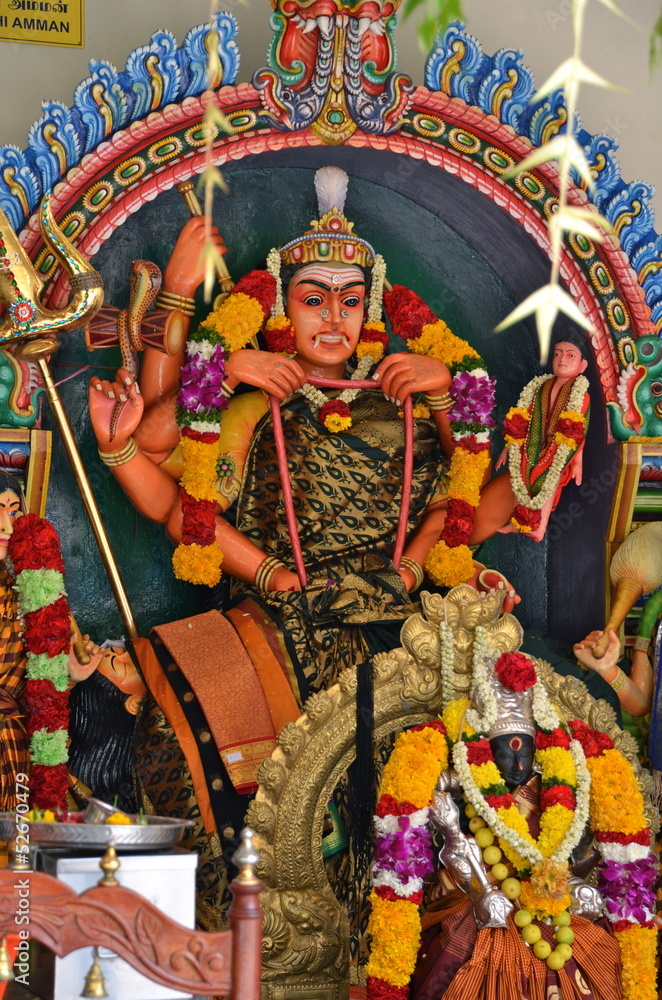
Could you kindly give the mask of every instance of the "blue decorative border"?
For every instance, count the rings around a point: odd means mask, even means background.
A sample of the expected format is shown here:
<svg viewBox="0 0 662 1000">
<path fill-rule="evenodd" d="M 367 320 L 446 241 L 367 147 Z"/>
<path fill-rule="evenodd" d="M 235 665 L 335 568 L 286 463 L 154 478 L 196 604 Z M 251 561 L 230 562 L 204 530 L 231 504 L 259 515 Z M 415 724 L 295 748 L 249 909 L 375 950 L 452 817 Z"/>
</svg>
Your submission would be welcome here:
<svg viewBox="0 0 662 1000">
<path fill-rule="evenodd" d="M 463 23 L 453 22 L 437 41 L 426 62 L 425 85 L 432 91 L 442 91 L 492 115 L 537 146 L 567 128 L 567 115 L 562 91 L 556 90 L 536 104 L 530 103 L 536 88 L 532 73 L 523 63 L 522 50 L 501 49 L 492 56 L 485 55 L 477 39 L 467 32 Z M 619 235 L 621 245 L 642 287 L 656 327 L 662 326 L 662 237 L 654 231 L 654 211 L 650 203 L 654 193 L 653 187 L 641 181 L 624 183 L 615 153 L 618 147 L 616 140 L 604 134 L 592 135 L 580 126 L 577 131 L 578 142 L 583 146 L 596 179 L 596 189 L 587 196 L 611 223 Z"/>
<path fill-rule="evenodd" d="M 43 115 L 29 130 L 28 147 L 22 151 L 14 146 L 0 147 L 0 204 L 16 231 L 20 231 L 44 195 L 88 154 L 118 131 L 160 109 L 201 94 L 206 86 L 206 43 L 209 25 L 192 27 L 180 47 L 169 31 L 155 31 L 148 44 L 132 51 L 122 73 L 106 61 L 91 60 L 90 75 L 75 88 L 73 107 L 54 101 L 43 102 Z M 432 91 L 441 91 L 482 109 L 537 146 L 566 128 L 567 118 L 562 92 L 557 90 L 536 105 L 529 102 L 536 89 L 533 76 L 524 64 L 521 50 L 501 49 L 492 56 L 485 55 L 478 41 L 456 21 L 440 37 L 426 60 L 425 85 Z M 596 189 L 589 197 L 612 224 L 644 291 L 656 328 L 662 329 L 662 237 L 654 231 L 653 187 L 641 181 L 624 183 L 616 156 L 617 141 L 603 134 L 592 136 L 580 126 L 576 132 L 596 176 Z M 239 66 L 236 20 L 229 13 L 216 13 L 213 27 L 219 36 L 218 49 L 224 86 L 235 84 Z"/>
<path fill-rule="evenodd" d="M 27 149 L 22 151 L 14 146 L 0 147 L 0 204 L 15 230 L 19 231 L 36 208 L 42 196 L 103 141 L 108 141 L 114 133 L 165 107 L 202 94 L 206 88 L 207 40 L 209 24 L 191 28 L 180 47 L 169 31 L 157 31 L 151 37 L 149 43 L 134 50 L 128 57 L 125 70 L 119 73 L 110 62 L 95 60 L 90 61 L 90 75 L 75 88 L 73 107 L 57 101 L 42 101 L 43 114 L 29 130 Z M 231 14 L 219 12 L 214 16 L 213 29 L 219 35 L 218 52 L 222 70 L 221 85 L 233 85 L 237 78 L 240 57 L 236 40 L 238 24 Z"/>
</svg>

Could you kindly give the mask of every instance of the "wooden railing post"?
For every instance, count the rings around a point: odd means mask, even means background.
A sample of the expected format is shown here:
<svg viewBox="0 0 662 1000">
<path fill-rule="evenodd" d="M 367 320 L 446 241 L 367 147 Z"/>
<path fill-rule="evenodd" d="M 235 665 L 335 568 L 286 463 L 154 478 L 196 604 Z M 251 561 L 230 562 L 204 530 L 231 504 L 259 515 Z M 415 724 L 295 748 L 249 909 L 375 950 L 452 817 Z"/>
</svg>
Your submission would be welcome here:
<svg viewBox="0 0 662 1000">
<path fill-rule="evenodd" d="M 260 1000 L 262 923 L 263 911 L 258 897 L 264 887 L 254 873 L 254 869 L 259 860 L 259 855 L 253 844 L 253 831 L 247 827 L 241 833 L 241 843 L 232 860 L 240 872 L 230 885 L 233 898 L 228 914 L 229 923 L 232 934 L 231 1000 Z"/>
</svg>

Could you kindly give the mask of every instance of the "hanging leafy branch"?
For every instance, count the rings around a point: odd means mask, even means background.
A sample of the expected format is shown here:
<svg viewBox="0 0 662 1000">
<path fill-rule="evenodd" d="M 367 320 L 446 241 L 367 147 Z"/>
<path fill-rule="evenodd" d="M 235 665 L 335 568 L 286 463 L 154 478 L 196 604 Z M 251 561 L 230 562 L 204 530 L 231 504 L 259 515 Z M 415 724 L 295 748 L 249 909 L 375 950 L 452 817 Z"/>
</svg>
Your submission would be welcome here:
<svg viewBox="0 0 662 1000">
<path fill-rule="evenodd" d="M 430 50 L 438 34 L 442 31 L 454 20 L 464 20 L 462 0 L 406 0 L 403 10 L 403 21 L 408 19 L 410 15 L 424 3 L 427 13 L 424 19 L 417 29 L 417 36 L 420 47 L 425 54 Z"/>
<path fill-rule="evenodd" d="M 661 9 L 658 18 L 653 27 L 649 39 L 649 64 L 652 73 L 662 66 L 662 7 Z"/>
<path fill-rule="evenodd" d="M 227 186 L 221 173 L 213 162 L 213 147 L 214 141 L 220 130 L 227 130 L 227 120 L 217 106 L 215 93 L 222 80 L 223 72 L 218 50 L 219 40 L 218 34 L 213 28 L 216 13 L 220 8 L 220 0 L 210 0 L 209 27 L 205 42 L 208 54 L 207 67 L 207 88 L 203 98 L 205 109 L 203 120 L 203 128 L 205 137 L 204 158 L 204 169 L 201 175 L 201 183 L 204 189 L 204 202 L 203 206 L 205 243 L 202 253 L 205 268 L 204 289 L 204 301 L 210 303 L 216 275 L 225 273 L 222 257 L 213 239 L 212 232 L 212 215 L 214 194 L 216 187 L 227 193 Z"/>
<path fill-rule="evenodd" d="M 610 224 L 595 208 L 578 208 L 567 203 L 572 169 L 576 171 L 589 190 L 594 189 L 594 181 L 588 161 L 575 136 L 579 90 L 582 83 L 605 89 L 620 90 L 584 64 L 581 53 L 586 11 L 588 0 L 573 0 L 572 9 L 573 37 L 573 54 L 553 73 L 531 99 L 537 102 L 559 87 L 564 89 L 567 112 L 567 130 L 539 148 L 503 175 L 505 179 L 553 160 L 558 162 L 559 179 L 558 209 L 551 217 L 548 224 L 550 239 L 552 264 L 549 282 L 526 298 L 496 328 L 497 333 L 535 313 L 542 364 L 547 360 L 553 326 L 560 312 L 591 333 L 591 322 L 560 284 L 560 271 L 565 232 L 580 233 L 597 242 L 603 242 L 606 233 L 615 234 Z M 597 0 L 615 14 L 630 21 L 616 6 L 612 0 Z"/>
</svg>

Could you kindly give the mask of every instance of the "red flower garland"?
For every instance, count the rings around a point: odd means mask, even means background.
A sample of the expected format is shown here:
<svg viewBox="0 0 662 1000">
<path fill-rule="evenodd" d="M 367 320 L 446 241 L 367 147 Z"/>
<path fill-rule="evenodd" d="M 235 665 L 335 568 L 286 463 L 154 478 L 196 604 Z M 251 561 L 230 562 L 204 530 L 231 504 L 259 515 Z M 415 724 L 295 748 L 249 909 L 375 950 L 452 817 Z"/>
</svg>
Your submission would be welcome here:
<svg viewBox="0 0 662 1000">
<path fill-rule="evenodd" d="M 525 532 L 535 530 L 540 526 L 542 514 L 540 510 L 536 510 L 517 504 L 513 511 L 511 518 L 517 521 L 520 526 L 520 530 Z"/>
<path fill-rule="evenodd" d="M 475 510 L 467 501 L 457 498 L 448 500 L 447 509 L 447 515 L 443 535 L 444 540 L 451 548 L 468 543 L 473 530 Z"/>
<path fill-rule="evenodd" d="M 253 270 L 240 279 L 232 290 L 231 295 L 242 293 L 255 299 L 261 305 L 265 319 L 274 305 L 276 294 L 276 283 L 274 277 L 264 270 Z"/>
<path fill-rule="evenodd" d="M 583 422 L 569 418 L 562 418 L 557 422 L 556 433 L 559 433 L 575 442 L 577 447 L 584 441 L 585 431 Z"/>
<path fill-rule="evenodd" d="M 387 794 L 382 796 L 377 804 L 375 812 L 377 816 L 382 817 L 389 815 L 409 815 L 417 811 L 417 807 L 411 803 L 406 801 L 401 802 L 391 795 Z"/>
<path fill-rule="evenodd" d="M 497 794 L 489 795 L 485 795 L 485 800 L 488 805 L 497 811 L 500 808 L 507 809 L 515 805 L 515 799 L 510 793 L 501 795 Z"/>
<path fill-rule="evenodd" d="M 288 356 L 293 356 L 296 352 L 296 345 L 294 331 L 293 327 L 290 321 L 283 317 L 283 326 L 271 327 L 268 322 L 264 332 L 265 341 L 267 348 L 270 352 L 278 354 L 284 354 Z"/>
<path fill-rule="evenodd" d="M 548 788 L 542 788 L 540 794 L 540 806 L 543 810 L 549 808 L 554 805 L 559 804 L 572 811 L 576 809 L 576 797 L 573 790 L 567 785 L 558 784 Z"/>
<path fill-rule="evenodd" d="M 606 750 L 615 748 L 612 740 L 605 734 L 592 729 L 586 724 L 578 720 L 571 720 L 569 724 L 574 737 L 581 745 L 584 751 L 586 757 L 594 757 L 599 756 Z"/>
<path fill-rule="evenodd" d="M 536 749 L 542 750 L 554 747 L 560 747 L 566 750 L 570 748 L 570 738 L 566 731 L 561 727 L 557 727 L 549 733 L 537 730 L 535 740 Z"/>
<path fill-rule="evenodd" d="M 405 340 L 418 338 L 424 325 L 437 323 L 437 317 L 417 294 L 404 286 L 395 285 L 391 290 L 384 292 L 384 305 L 394 333 Z"/>
<path fill-rule="evenodd" d="M 528 432 L 529 421 L 520 414 L 515 414 L 505 418 L 503 422 L 503 430 L 504 436 L 508 436 L 516 440 L 524 440 Z"/>
<path fill-rule="evenodd" d="M 16 521 L 9 546 L 9 552 L 17 579 L 24 570 L 53 570 L 61 573 L 64 567 L 59 539 L 50 522 L 28 513 Z M 53 603 L 25 614 L 25 643 L 28 654 L 43 655 L 53 658 L 70 650 L 70 623 L 68 603 L 64 594 Z M 29 679 L 29 666 L 26 687 L 26 699 L 29 709 L 28 734 L 31 738 L 37 732 L 53 733 L 67 730 L 69 718 L 68 691 L 58 691 L 50 678 Z M 54 764 L 34 763 L 31 769 L 30 796 L 33 807 L 67 811 L 68 770 L 66 762 Z"/>
<path fill-rule="evenodd" d="M 485 737 L 478 740 L 473 740 L 467 743 L 467 760 L 470 765 L 480 765 L 489 762 L 493 760 L 492 750 L 488 741 Z"/>
<path fill-rule="evenodd" d="M 61 597 L 54 604 L 46 606 L 25 615 L 25 632 L 27 645 L 30 652 L 41 654 L 45 654 L 50 657 L 69 651 L 70 645 L 70 635 L 69 606 L 65 597 Z M 20 571 L 18 567 L 19 563 L 13 560 L 17 575 Z M 54 568 L 45 566 L 41 568 Z"/>
<path fill-rule="evenodd" d="M 319 411 L 317 419 L 320 423 L 324 423 L 325 419 L 331 415 L 335 414 L 343 418 L 351 417 L 349 405 L 345 402 L 335 399 L 331 399 L 324 404 Z"/>
<path fill-rule="evenodd" d="M 195 500 L 184 490 L 180 490 L 182 509 L 182 543 L 186 545 L 194 543 L 203 546 L 212 545 L 215 540 L 216 512 L 217 506 L 215 502 L 206 500 Z"/>
</svg>

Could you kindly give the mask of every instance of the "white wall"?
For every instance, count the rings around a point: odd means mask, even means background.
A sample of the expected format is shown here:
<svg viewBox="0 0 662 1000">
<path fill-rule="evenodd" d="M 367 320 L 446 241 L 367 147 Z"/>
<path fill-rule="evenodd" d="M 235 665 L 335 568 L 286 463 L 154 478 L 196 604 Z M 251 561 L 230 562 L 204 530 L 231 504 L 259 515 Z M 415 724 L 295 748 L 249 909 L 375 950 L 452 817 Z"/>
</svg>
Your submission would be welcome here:
<svg viewBox="0 0 662 1000">
<path fill-rule="evenodd" d="M 181 42 L 188 28 L 207 19 L 209 0 L 86 0 L 86 49 L 80 50 L 0 42 L 0 57 L 5 84 L 0 113 L 0 142 L 25 146 L 28 129 L 40 113 L 40 102 L 44 97 L 70 103 L 75 85 L 86 75 L 89 58 L 107 59 L 122 69 L 129 51 L 146 42 L 154 30 L 167 27 Z M 630 91 L 626 95 L 585 88 L 580 99 L 583 122 L 590 132 L 606 132 L 618 138 L 624 180 L 642 179 L 657 186 L 658 232 L 662 225 L 662 70 L 651 80 L 648 68 L 648 34 L 660 10 L 661 0 L 620 0 L 621 5 L 640 25 L 639 31 L 612 15 L 596 0 L 590 0 L 584 58 L 593 69 Z M 502 46 L 523 49 L 528 66 L 539 83 L 571 52 L 570 0 L 463 0 L 469 28 L 489 54 Z M 248 80 L 255 68 L 264 65 L 270 33 L 268 22 L 271 8 L 267 0 L 232 1 L 221 5 L 235 14 L 240 24 L 239 42 L 243 60 L 239 80 Z M 398 31 L 398 68 L 422 83 L 424 58 L 416 43 L 414 22 L 406 22 Z"/>
</svg>

